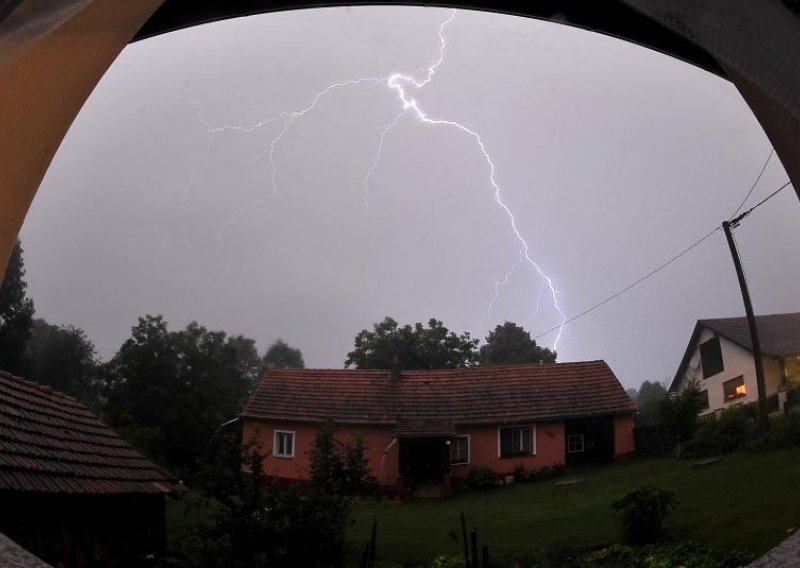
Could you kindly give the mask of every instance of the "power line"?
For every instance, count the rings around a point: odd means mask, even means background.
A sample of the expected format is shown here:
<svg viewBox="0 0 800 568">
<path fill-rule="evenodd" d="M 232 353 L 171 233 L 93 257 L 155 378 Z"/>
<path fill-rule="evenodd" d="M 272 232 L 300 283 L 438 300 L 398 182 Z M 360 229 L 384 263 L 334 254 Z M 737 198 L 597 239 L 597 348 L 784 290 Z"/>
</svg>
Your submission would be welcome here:
<svg viewBox="0 0 800 568">
<path fill-rule="evenodd" d="M 722 228 L 718 226 L 713 229 L 700 239 L 658 267 L 621 290 L 609 297 L 563 322 L 563 324 L 554 327 L 534 337 L 534 341 L 578 319 L 600 307 L 628 291 L 642 282 L 648 279 L 680 258 L 692 250 L 710 237 L 717 231 Z"/>
<path fill-rule="evenodd" d="M 735 217 L 739 212 L 758 184 L 770 161 L 774 153 L 774 148 L 771 148 L 771 151 L 755 181 L 750 189 L 744 198 L 739 205 L 736 211 L 731 216 L 731 218 Z"/>
<path fill-rule="evenodd" d="M 789 180 L 779 188 L 773 192 L 761 201 L 740 215 L 734 219 L 730 220 L 731 225 L 736 226 L 744 218 L 757 208 L 779 193 L 781 191 L 793 183 Z"/>
</svg>

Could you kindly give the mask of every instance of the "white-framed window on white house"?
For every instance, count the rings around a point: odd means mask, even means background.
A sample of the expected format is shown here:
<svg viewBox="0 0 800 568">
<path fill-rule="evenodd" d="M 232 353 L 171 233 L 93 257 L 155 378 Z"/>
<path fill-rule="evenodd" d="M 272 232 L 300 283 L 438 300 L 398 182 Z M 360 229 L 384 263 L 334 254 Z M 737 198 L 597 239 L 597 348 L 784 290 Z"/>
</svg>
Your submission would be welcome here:
<svg viewBox="0 0 800 568">
<path fill-rule="evenodd" d="M 274 435 L 273 455 L 278 457 L 291 458 L 295 455 L 295 431 L 275 430 Z"/>
<path fill-rule="evenodd" d="M 580 453 L 584 452 L 584 434 L 571 434 L 567 436 L 567 453 Z"/>
<path fill-rule="evenodd" d="M 460 435 L 451 439 L 450 446 L 450 461 L 451 465 L 468 464 L 470 463 L 470 435 Z"/>
<path fill-rule="evenodd" d="M 508 457 L 526 455 L 535 455 L 536 451 L 535 442 L 535 427 L 531 425 L 526 426 L 504 427 L 498 428 L 498 457 Z"/>
</svg>

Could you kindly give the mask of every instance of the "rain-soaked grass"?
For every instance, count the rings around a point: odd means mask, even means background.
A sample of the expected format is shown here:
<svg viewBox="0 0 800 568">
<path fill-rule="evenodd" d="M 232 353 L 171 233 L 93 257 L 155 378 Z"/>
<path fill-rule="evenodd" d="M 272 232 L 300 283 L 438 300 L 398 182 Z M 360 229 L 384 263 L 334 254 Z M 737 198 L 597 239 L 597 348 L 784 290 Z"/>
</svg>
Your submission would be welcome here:
<svg viewBox="0 0 800 568">
<path fill-rule="evenodd" d="M 705 467 L 691 469 L 690 462 L 667 458 L 640 458 L 598 468 L 571 471 L 567 478 L 579 477 L 583 483 L 556 485 L 559 480 L 528 484 L 512 485 L 477 493 L 465 494 L 446 501 L 365 504 L 357 505 L 353 511 L 354 523 L 347 536 L 353 554 L 361 550 L 368 539 L 372 520 L 378 519 L 378 559 L 407 565 L 424 564 L 440 554 L 458 554 L 462 549 L 459 513 L 466 514 L 468 528 L 477 526 L 480 544 L 488 544 L 493 556 L 513 557 L 527 553 L 541 554 L 557 548 L 584 549 L 599 547 L 619 540 L 619 524 L 610 504 L 633 488 L 651 484 L 674 491 L 677 501 L 676 510 L 668 525 L 670 538 L 677 540 L 691 539 L 710 546 L 756 553 L 763 553 L 786 537 L 789 531 L 800 524 L 800 492 L 796 489 L 800 476 L 800 448 L 760 453 L 736 453 Z"/>
</svg>

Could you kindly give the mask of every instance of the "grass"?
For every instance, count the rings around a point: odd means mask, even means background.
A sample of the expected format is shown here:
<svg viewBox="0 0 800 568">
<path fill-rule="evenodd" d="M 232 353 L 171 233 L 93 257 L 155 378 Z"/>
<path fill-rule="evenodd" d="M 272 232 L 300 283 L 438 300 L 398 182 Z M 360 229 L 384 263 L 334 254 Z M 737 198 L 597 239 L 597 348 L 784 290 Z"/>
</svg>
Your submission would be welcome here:
<svg viewBox="0 0 800 568">
<path fill-rule="evenodd" d="M 619 540 L 619 523 L 610 504 L 633 488 L 651 484 L 673 491 L 677 499 L 676 510 L 667 525 L 670 537 L 676 540 L 690 539 L 711 546 L 761 554 L 784 539 L 800 522 L 800 494 L 795 487 L 800 475 L 800 448 L 763 453 L 738 453 L 727 456 L 719 462 L 703 468 L 689 468 L 689 462 L 666 458 L 641 458 L 602 467 L 570 471 L 570 477 L 580 477 L 584 483 L 558 486 L 558 480 L 509 486 L 461 496 L 447 501 L 363 504 L 353 507 L 353 525 L 347 535 L 354 552 L 360 551 L 368 539 L 372 520 L 378 519 L 378 559 L 408 565 L 424 564 L 440 554 L 458 554 L 462 549 L 459 513 L 466 514 L 468 528 L 477 527 L 480 544 L 489 544 L 493 556 L 514 556 L 529 553 L 542 554 L 558 548 L 581 549 L 599 547 Z"/>
</svg>

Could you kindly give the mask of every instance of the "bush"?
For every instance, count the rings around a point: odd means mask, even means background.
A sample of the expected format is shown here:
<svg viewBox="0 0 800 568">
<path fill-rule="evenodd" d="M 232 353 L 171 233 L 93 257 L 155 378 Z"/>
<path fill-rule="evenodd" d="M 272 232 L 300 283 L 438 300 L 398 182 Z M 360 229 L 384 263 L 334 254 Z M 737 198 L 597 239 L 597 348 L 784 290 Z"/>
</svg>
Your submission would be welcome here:
<svg viewBox="0 0 800 568">
<path fill-rule="evenodd" d="M 591 566 L 623 566 L 633 568 L 665 568 L 675 566 L 680 566 L 684 568 L 732 568 L 746 565 L 753 560 L 753 555 L 734 551 L 724 551 L 688 541 L 687 542 L 658 544 L 639 547 L 635 547 L 617 544 L 590 554 Z"/>
<path fill-rule="evenodd" d="M 741 448 L 750 439 L 754 437 L 755 427 L 743 408 L 735 407 L 723 411 L 719 416 L 702 423 L 692 437 L 683 448 L 683 456 L 693 458 L 730 453 Z"/>
<path fill-rule="evenodd" d="M 562 476 L 566 473 L 566 467 L 562 464 L 558 464 L 551 466 L 547 466 L 537 469 L 529 470 L 525 469 L 522 465 L 518 465 L 513 472 L 515 483 L 535 482 L 547 480 Z"/>
<path fill-rule="evenodd" d="M 666 518 L 673 512 L 675 500 L 673 492 L 655 487 L 641 487 L 633 490 L 611 505 L 621 517 L 624 536 L 626 541 L 636 544 L 644 544 L 656 542 L 662 537 Z"/>
<path fill-rule="evenodd" d="M 463 488 L 468 491 L 492 488 L 497 486 L 497 473 L 488 466 L 479 466 L 471 468 L 466 477 L 463 484 Z"/>
</svg>

